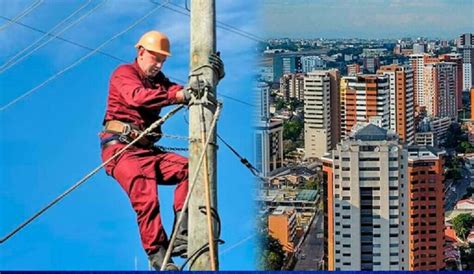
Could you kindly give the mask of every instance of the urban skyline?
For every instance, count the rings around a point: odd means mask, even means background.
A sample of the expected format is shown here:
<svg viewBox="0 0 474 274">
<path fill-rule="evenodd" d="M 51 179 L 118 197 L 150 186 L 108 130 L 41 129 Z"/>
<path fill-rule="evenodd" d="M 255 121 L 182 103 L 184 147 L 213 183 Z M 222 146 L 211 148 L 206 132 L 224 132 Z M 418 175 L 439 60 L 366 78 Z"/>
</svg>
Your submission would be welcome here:
<svg viewBox="0 0 474 274">
<path fill-rule="evenodd" d="M 258 91 L 265 96 L 260 122 L 267 122 L 267 127 L 256 127 L 257 162 L 264 164 L 258 158 L 283 159 L 280 165 L 263 165 L 265 181 L 260 187 L 259 195 L 261 228 L 281 244 L 284 255 L 279 266 L 269 265 L 266 270 L 419 270 L 470 269 L 469 259 L 464 254 L 469 253 L 469 239 L 474 236 L 474 217 L 466 225 L 466 235 L 455 225 L 462 214 L 474 215 L 474 209 L 458 210 L 464 204 L 474 203 L 474 164 L 474 129 L 472 97 L 474 93 L 473 73 L 474 61 L 474 35 L 470 33 L 458 34 L 455 40 L 401 39 L 390 42 L 350 39 L 344 40 L 270 39 L 260 54 Z M 283 138 L 275 139 L 273 132 L 282 132 Z"/>
</svg>

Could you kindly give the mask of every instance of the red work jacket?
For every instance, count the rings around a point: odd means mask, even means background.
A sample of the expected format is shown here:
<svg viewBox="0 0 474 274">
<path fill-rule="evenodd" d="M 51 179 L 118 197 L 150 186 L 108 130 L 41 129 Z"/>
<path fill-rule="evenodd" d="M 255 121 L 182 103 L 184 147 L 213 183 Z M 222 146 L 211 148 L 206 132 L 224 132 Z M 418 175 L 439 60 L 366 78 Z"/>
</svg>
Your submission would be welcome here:
<svg viewBox="0 0 474 274">
<path fill-rule="evenodd" d="M 172 82 L 160 72 L 151 80 L 146 77 L 139 67 L 136 61 L 131 64 L 125 64 L 118 67 L 113 73 L 110 80 L 106 112 L 104 122 L 111 120 L 118 120 L 136 125 L 142 130 L 146 128 L 158 119 L 162 107 L 177 103 L 176 93 L 184 87 Z"/>
</svg>

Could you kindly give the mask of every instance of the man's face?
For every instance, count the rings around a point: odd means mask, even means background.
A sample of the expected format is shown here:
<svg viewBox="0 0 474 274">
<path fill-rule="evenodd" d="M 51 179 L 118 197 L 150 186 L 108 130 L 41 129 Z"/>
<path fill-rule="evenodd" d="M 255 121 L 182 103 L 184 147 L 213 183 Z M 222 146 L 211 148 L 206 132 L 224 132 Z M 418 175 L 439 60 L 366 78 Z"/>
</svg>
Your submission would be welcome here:
<svg viewBox="0 0 474 274">
<path fill-rule="evenodd" d="M 138 52 L 138 56 L 140 65 L 141 68 L 147 77 L 152 78 L 156 76 L 161 70 L 165 61 L 167 56 L 166 56 L 162 54 L 146 50 L 147 49 L 141 48 L 140 48 Z"/>
</svg>

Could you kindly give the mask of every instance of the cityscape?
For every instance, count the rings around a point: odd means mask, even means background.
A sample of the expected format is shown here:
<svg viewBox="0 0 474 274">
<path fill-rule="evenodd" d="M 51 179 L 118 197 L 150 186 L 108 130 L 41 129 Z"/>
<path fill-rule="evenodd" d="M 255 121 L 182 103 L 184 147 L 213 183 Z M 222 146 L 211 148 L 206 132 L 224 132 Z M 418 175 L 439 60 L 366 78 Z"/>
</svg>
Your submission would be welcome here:
<svg viewBox="0 0 474 274">
<path fill-rule="evenodd" d="M 267 270 L 474 270 L 474 108 L 474 33 L 464 33 L 451 39 L 415 38 L 379 39 L 311 39 L 277 38 L 261 43 L 256 90 L 258 104 L 255 128 L 255 159 L 257 168 L 261 171 L 257 197 L 261 256 L 258 262 L 259 269 Z"/>
</svg>

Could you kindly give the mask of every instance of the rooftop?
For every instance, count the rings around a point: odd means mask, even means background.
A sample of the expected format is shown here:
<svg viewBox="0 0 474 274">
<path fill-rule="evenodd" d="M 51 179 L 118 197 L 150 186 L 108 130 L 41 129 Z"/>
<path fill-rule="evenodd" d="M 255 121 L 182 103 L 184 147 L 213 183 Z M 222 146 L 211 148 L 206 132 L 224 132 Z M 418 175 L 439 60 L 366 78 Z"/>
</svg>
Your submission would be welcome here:
<svg viewBox="0 0 474 274">
<path fill-rule="evenodd" d="M 356 132 L 354 133 L 353 138 L 357 140 L 368 141 L 380 141 L 387 140 L 387 130 L 381 128 L 375 125 L 371 124 L 367 124 L 366 126 L 360 129 Z"/>
</svg>

